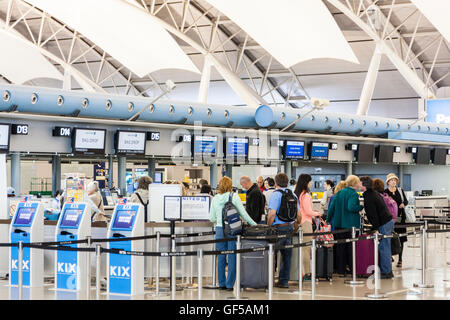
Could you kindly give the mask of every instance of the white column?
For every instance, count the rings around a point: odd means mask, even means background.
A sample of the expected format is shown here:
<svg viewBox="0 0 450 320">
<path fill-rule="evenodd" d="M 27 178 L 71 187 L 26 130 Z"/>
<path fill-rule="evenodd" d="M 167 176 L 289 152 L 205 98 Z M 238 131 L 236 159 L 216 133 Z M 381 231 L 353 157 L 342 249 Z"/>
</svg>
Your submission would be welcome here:
<svg viewBox="0 0 450 320">
<path fill-rule="evenodd" d="M 0 208 L 0 219 L 9 219 L 9 213 L 7 205 L 7 179 L 6 158 L 6 154 L 0 154 Z"/>
<path fill-rule="evenodd" d="M 198 101 L 202 103 L 207 103 L 208 93 L 210 81 L 211 68 L 211 64 L 210 60 L 209 55 L 205 55 L 204 58 L 204 62 L 201 79 L 199 90 Z"/>
<path fill-rule="evenodd" d="M 381 61 L 382 55 L 379 49 L 379 45 L 377 44 L 371 61 L 365 81 L 358 107 L 357 115 L 367 115 L 373 95 L 376 83 L 378 73 Z"/>
</svg>

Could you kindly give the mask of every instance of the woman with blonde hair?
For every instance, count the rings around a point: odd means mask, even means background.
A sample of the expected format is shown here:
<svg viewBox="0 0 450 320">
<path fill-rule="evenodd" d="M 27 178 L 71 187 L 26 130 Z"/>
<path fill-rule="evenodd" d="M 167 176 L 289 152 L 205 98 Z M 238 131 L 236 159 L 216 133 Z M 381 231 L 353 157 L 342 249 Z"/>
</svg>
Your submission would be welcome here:
<svg viewBox="0 0 450 320">
<path fill-rule="evenodd" d="M 247 213 L 238 195 L 232 192 L 232 181 L 229 177 L 225 177 L 221 178 L 218 185 L 218 194 L 213 197 L 210 210 L 210 215 L 209 217 L 211 222 L 215 223 L 216 229 L 215 227 L 216 233 L 215 238 L 220 239 L 229 238 L 230 236 L 224 234 L 224 230 L 222 224 L 222 211 L 225 204 L 231 200 L 240 216 L 248 223 L 252 226 L 256 225 L 256 224 Z M 229 254 L 227 255 L 219 255 L 218 262 L 218 267 L 219 289 L 222 290 L 232 291 L 234 286 L 236 275 L 236 258 L 235 254 Z M 236 250 L 236 241 L 230 241 L 226 242 L 220 242 L 216 244 L 216 248 L 221 251 L 228 250 Z M 228 258 L 228 275 L 225 277 L 225 267 Z"/>
<path fill-rule="evenodd" d="M 359 178 L 354 175 L 349 175 L 345 181 L 347 186 L 336 194 L 329 207 L 327 221 L 333 223 L 334 230 L 349 229 L 353 227 L 358 228 L 360 227 L 360 211 L 364 208 L 360 204 L 358 193 L 356 191 L 360 182 Z M 336 244 L 336 253 L 338 274 L 342 277 L 345 277 L 346 270 L 346 266 L 352 266 L 352 256 L 351 243 Z M 351 238 L 351 233 L 350 231 L 347 232 L 334 234 L 335 240 Z"/>
</svg>

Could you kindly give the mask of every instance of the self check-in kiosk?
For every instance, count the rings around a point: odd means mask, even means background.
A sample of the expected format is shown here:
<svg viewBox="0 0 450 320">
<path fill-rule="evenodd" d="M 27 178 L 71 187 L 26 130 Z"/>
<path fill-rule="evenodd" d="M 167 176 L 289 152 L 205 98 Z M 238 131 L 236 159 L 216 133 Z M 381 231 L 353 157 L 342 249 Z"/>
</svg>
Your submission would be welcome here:
<svg viewBox="0 0 450 320">
<path fill-rule="evenodd" d="M 16 210 L 13 217 L 10 229 L 10 243 L 16 243 L 20 242 L 27 243 L 43 242 L 44 238 L 44 216 L 43 209 L 40 202 L 30 201 L 25 200 L 18 203 Z M 23 247 L 23 254 L 22 269 L 23 275 L 22 282 L 23 286 L 32 287 L 39 287 L 43 286 L 44 265 L 44 252 L 42 249 Z M 9 277 L 11 286 L 17 286 L 19 279 L 18 269 L 19 257 L 18 247 L 10 247 Z"/>
<path fill-rule="evenodd" d="M 144 257 L 131 255 L 109 253 L 107 260 L 107 276 L 108 274 L 107 289 L 108 293 L 113 294 L 138 295 L 144 294 Z M 144 209 L 142 205 L 131 203 L 119 203 L 115 208 L 111 222 L 108 229 L 107 237 L 114 239 L 126 237 L 135 237 L 144 236 Z M 130 241 L 123 241 L 109 242 L 109 249 L 118 249 L 126 251 L 144 251 L 144 240 Z"/>
<path fill-rule="evenodd" d="M 69 241 L 83 240 L 91 235 L 90 206 L 88 203 L 80 202 L 75 203 L 65 203 L 61 212 L 56 229 L 56 242 L 62 242 L 62 245 L 75 248 L 80 247 L 86 247 L 86 244 L 64 244 L 64 242 Z M 87 283 L 87 255 L 90 252 L 68 251 L 58 250 L 56 254 L 55 271 L 55 288 L 65 290 L 85 290 Z"/>
</svg>

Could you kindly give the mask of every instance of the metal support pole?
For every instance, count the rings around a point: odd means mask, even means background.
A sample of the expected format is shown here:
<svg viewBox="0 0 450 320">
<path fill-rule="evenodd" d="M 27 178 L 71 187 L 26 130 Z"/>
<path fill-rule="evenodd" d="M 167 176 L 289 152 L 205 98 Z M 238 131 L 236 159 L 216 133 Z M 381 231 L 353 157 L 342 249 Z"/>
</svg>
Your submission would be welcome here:
<svg viewBox="0 0 450 320">
<path fill-rule="evenodd" d="M 22 300 L 23 296 L 23 243 L 24 242 L 20 241 L 18 243 L 18 286 L 19 300 Z"/>
<path fill-rule="evenodd" d="M 194 282 L 193 280 L 194 276 L 194 256 L 191 256 L 190 259 L 190 277 L 189 281 L 190 287 L 194 287 L 196 286 L 193 286 Z M 194 233 L 194 228 L 190 228 L 190 232 L 193 233 Z M 192 250 L 193 252 L 194 248 L 191 244 L 190 249 L 191 252 Z"/>
<path fill-rule="evenodd" d="M 172 264 L 171 265 L 171 297 L 173 301 L 175 299 L 176 287 L 176 261 L 175 256 L 172 256 L 171 259 Z M 175 252 L 175 247 L 176 243 L 175 242 L 175 238 L 172 238 L 172 252 Z"/>
<path fill-rule="evenodd" d="M 163 290 L 160 289 L 160 260 L 161 260 L 160 256 L 156 256 L 156 274 L 155 287 L 155 291 L 152 295 L 156 297 L 160 296 L 160 291 L 167 292 L 168 292 L 169 288 L 163 288 Z M 156 247 L 155 251 L 160 253 L 160 249 L 161 235 L 160 231 L 156 231 Z M 166 293 L 162 295 L 167 295 L 167 293 Z"/>
<path fill-rule="evenodd" d="M 315 300 L 315 292 L 316 272 L 316 239 L 312 239 L 311 252 L 311 299 L 314 300 Z"/>
<path fill-rule="evenodd" d="M 356 233 L 356 228 L 354 227 L 352 227 L 352 239 L 355 241 L 352 241 L 352 280 L 345 280 L 345 283 L 351 285 L 351 286 L 358 285 L 363 285 L 364 283 L 364 281 L 356 280 Z"/>
<path fill-rule="evenodd" d="M 273 289 L 274 267 L 274 251 L 273 244 L 269 244 L 269 255 L 268 264 L 269 262 L 268 271 L 268 286 L 269 300 L 272 300 L 273 293 Z"/>
<path fill-rule="evenodd" d="M 292 293 L 298 293 L 299 295 L 299 297 L 302 293 L 302 289 L 303 279 L 302 275 L 303 271 L 302 260 L 302 246 L 298 247 L 298 266 L 299 276 L 298 290 L 289 291 Z M 301 227 L 300 225 L 298 232 L 298 237 L 299 241 L 298 242 L 300 245 L 303 241 L 303 232 Z"/>
<path fill-rule="evenodd" d="M 434 285 L 426 283 L 426 274 L 427 264 L 426 266 L 427 250 L 427 223 L 425 220 L 425 225 L 423 229 L 422 230 L 422 248 L 421 252 L 422 258 L 422 264 L 421 283 L 419 284 L 414 284 L 414 287 L 423 288 L 432 288 L 435 286 Z"/>
<path fill-rule="evenodd" d="M 202 249 L 198 249 L 197 252 L 198 274 L 197 273 L 198 280 L 198 300 L 202 300 L 202 273 L 203 255 L 203 251 Z"/>
<path fill-rule="evenodd" d="M 366 294 L 366 297 L 373 299 L 382 299 L 387 297 L 388 296 L 384 294 L 379 292 L 379 281 L 380 277 L 379 270 L 378 252 L 379 236 L 378 231 L 376 234 L 375 232 L 374 245 L 374 259 L 375 271 L 374 275 L 375 279 L 374 293 L 370 293 Z"/>
<path fill-rule="evenodd" d="M 227 299 L 233 300 L 248 299 L 247 297 L 241 297 L 240 294 L 241 289 L 240 284 L 241 272 L 240 253 L 236 253 L 236 279 L 235 292 L 235 296 L 233 297 L 228 297 Z M 237 242 L 236 246 L 237 250 L 241 250 L 241 237 L 239 234 L 237 237 Z"/>
<path fill-rule="evenodd" d="M 86 299 L 88 300 L 90 299 L 90 295 L 91 277 L 91 252 L 87 251 L 86 254 L 86 275 L 87 273 L 86 280 Z M 87 248 L 90 248 L 91 246 L 91 236 L 88 236 L 86 237 L 87 241 Z"/>
<path fill-rule="evenodd" d="M 101 245 L 97 243 L 95 252 L 96 256 L 96 299 L 98 300 L 100 299 L 101 281 Z"/>
<path fill-rule="evenodd" d="M 218 256 L 217 255 L 213 255 L 211 256 L 212 260 L 212 285 L 210 286 L 204 286 L 204 289 L 216 289 L 218 288 L 216 279 L 217 277 L 217 260 Z M 212 250 L 215 251 L 216 251 L 216 243 L 213 243 L 212 246 Z M 214 228 L 213 226 L 213 230 L 214 232 Z M 214 235 L 213 236 L 214 238 Z"/>
</svg>

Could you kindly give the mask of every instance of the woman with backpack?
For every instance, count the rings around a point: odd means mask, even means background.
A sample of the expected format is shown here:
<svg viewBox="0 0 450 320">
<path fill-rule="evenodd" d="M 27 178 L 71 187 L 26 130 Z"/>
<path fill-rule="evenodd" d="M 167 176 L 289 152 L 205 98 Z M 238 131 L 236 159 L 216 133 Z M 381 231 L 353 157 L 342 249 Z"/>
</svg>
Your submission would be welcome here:
<svg viewBox="0 0 450 320">
<path fill-rule="evenodd" d="M 149 186 L 153 183 L 153 179 L 151 177 L 147 176 L 142 176 L 138 179 L 137 184 L 137 189 L 132 195 L 130 198 L 130 202 L 135 203 L 139 203 L 143 205 L 144 209 L 144 222 L 148 222 L 148 214 L 149 192 Z"/>
<path fill-rule="evenodd" d="M 301 174 L 298 179 L 294 193 L 295 193 L 299 200 L 299 205 L 301 216 L 301 220 L 300 224 L 302 228 L 303 233 L 313 233 L 312 223 L 313 223 L 312 219 L 321 216 L 320 212 L 312 210 L 313 204 L 312 198 L 310 193 L 310 189 L 312 186 L 312 177 L 308 174 Z M 303 281 L 311 281 L 311 274 L 310 251 L 310 247 L 302 247 L 302 261 L 304 274 Z M 303 239 L 303 242 L 307 242 L 311 241 L 312 237 L 305 236 Z"/>
<path fill-rule="evenodd" d="M 211 222 L 215 223 L 215 233 L 216 231 L 215 239 L 221 239 L 233 237 L 233 236 L 224 233 L 222 218 L 222 212 L 226 204 L 231 201 L 238 213 L 246 222 L 252 226 L 255 226 L 256 224 L 247 213 L 239 197 L 236 193 L 232 193 L 232 180 L 228 177 L 222 177 L 219 182 L 217 195 L 213 197 L 211 205 L 209 218 Z M 218 267 L 219 289 L 222 290 L 232 291 L 234 286 L 236 275 L 236 258 L 235 254 L 229 254 L 227 255 L 219 255 L 218 260 Z M 216 249 L 221 251 L 228 250 L 236 250 L 236 241 L 229 241 L 216 243 Z M 228 261 L 228 273 L 225 277 L 225 267 Z"/>
<path fill-rule="evenodd" d="M 389 173 L 386 178 L 386 183 L 388 187 L 385 191 L 390 197 L 396 201 L 398 208 L 398 217 L 394 225 L 405 224 L 406 220 L 406 215 L 405 208 L 408 204 L 405 194 L 403 190 L 397 187 L 399 180 L 397 176 L 393 173 Z M 400 269 L 402 266 L 402 255 L 404 247 L 404 243 L 407 242 L 407 237 L 405 236 L 400 238 L 401 245 L 398 262 L 396 266 Z M 396 226 L 394 230 L 397 234 L 406 233 L 406 228 L 402 227 L 400 228 Z"/>
</svg>

